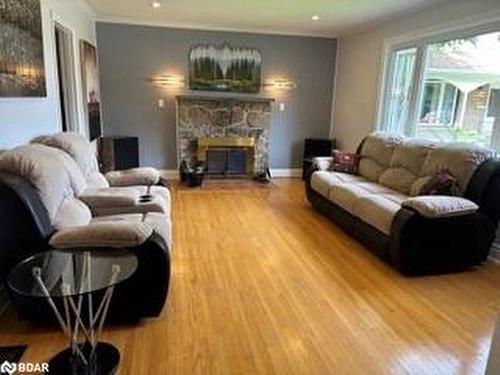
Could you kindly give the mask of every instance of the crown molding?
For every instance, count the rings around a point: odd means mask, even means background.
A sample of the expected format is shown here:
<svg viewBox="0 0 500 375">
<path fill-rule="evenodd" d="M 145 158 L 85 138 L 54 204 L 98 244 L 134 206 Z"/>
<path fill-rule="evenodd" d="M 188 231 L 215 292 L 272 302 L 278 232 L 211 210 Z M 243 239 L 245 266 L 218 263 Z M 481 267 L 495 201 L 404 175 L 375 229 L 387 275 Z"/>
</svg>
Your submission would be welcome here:
<svg viewBox="0 0 500 375">
<path fill-rule="evenodd" d="M 77 0 L 76 3 L 82 10 L 88 13 L 91 17 L 95 19 L 97 18 L 97 14 L 92 6 L 89 2 L 88 0 Z"/>
<path fill-rule="evenodd" d="M 97 15 L 96 20 L 98 22 L 105 23 L 122 24 L 138 26 L 144 26 L 170 28 L 183 29 L 190 30 L 211 31 L 243 33 L 288 36 L 297 36 L 319 38 L 335 39 L 339 36 L 336 34 L 299 32 L 292 30 L 271 30 L 265 29 L 261 30 L 257 29 L 251 29 L 209 26 L 200 24 L 192 24 L 172 22 L 162 21 L 156 21 L 139 18 L 130 17 L 112 16 Z"/>
</svg>

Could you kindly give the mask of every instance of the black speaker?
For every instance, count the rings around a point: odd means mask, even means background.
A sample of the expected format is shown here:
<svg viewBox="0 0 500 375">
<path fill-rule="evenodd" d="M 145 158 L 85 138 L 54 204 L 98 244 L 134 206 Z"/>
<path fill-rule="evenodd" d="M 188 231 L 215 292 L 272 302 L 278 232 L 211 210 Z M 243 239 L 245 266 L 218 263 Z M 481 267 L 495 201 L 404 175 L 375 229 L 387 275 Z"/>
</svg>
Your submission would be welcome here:
<svg viewBox="0 0 500 375">
<path fill-rule="evenodd" d="M 312 158 L 316 157 L 327 156 L 331 156 L 332 152 L 335 147 L 335 140 L 330 139 L 307 138 L 309 139 L 305 139 L 303 154 L 303 168 L 302 179 L 305 180 L 307 172 L 312 165 Z"/>
<path fill-rule="evenodd" d="M 120 170 L 139 167 L 139 142 L 138 137 L 120 136 L 108 136 L 100 139 L 99 146 L 99 152 L 102 172 L 106 172 L 114 170 Z"/>
<path fill-rule="evenodd" d="M 335 141 L 330 139 L 316 139 L 310 138 L 305 140 L 304 147 L 303 158 L 310 158 L 320 156 L 331 156 Z"/>
</svg>

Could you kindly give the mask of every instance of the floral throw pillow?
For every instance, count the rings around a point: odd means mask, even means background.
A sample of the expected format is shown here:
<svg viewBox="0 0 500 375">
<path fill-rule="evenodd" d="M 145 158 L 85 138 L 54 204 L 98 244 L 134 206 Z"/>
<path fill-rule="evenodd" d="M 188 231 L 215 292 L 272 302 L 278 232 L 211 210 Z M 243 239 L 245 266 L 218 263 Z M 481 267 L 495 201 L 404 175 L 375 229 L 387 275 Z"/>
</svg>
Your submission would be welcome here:
<svg viewBox="0 0 500 375">
<path fill-rule="evenodd" d="M 441 169 L 431 176 L 427 182 L 420 188 L 419 195 L 445 195 L 456 196 L 460 195 L 460 189 L 458 185 L 457 180 L 451 173 L 448 169 Z"/>
<path fill-rule="evenodd" d="M 357 172 L 359 159 L 359 155 L 354 153 L 337 150 L 334 150 L 332 154 L 333 160 L 332 167 L 332 171 L 352 174 L 356 174 Z"/>
</svg>

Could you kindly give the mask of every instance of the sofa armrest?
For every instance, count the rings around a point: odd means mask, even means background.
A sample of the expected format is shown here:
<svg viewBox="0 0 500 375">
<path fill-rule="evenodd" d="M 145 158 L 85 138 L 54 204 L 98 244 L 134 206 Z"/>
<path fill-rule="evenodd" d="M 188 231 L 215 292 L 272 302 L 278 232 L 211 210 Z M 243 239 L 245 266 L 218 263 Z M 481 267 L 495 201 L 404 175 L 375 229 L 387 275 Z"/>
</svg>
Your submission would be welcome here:
<svg viewBox="0 0 500 375">
<path fill-rule="evenodd" d="M 55 233 L 50 239 L 49 244 L 56 249 L 79 248 L 94 248 L 98 247 L 119 248 L 128 248 L 140 246 L 153 234 L 153 228 L 145 223 L 117 222 L 97 222 L 82 226 L 77 226 L 61 230 Z"/>
<path fill-rule="evenodd" d="M 314 157 L 313 160 L 313 166 L 315 170 L 320 171 L 327 171 L 331 169 L 333 162 L 333 157 Z"/>
<path fill-rule="evenodd" d="M 428 274 L 439 272 L 451 272 L 482 263 L 487 258 L 496 233 L 496 227 L 485 214 L 480 211 L 462 215 L 433 218 L 426 218 L 413 209 L 402 207 L 397 213 L 392 223 L 389 248 L 391 263 L 405 275 Z"/>
<path fill-rule="evenodd" d="M 136 205 L 140 197 L 140 192 L 133 189 L 126 189 L 117 187 L 118 188 L 86 189 L 77 197 L 92 209 L 100 207 L 128 207 Z"/>
<path fill-rule="evenodd" d="M 126 170 L 116 171 L 112 171 L 105 174 L 105 178 L 109 181 L 110 186 L 117 187 L 122 186 L 153 185 L 157 185 L 160 181 L 160 176 L 159 172 L 155 168 L 147 167 L 143 167 L 139 168 L 135 168 Z"/>
<path fill-rule="evenodd" d="M 480 206 L 480 210 L 488 216 L 493 222 L 497 222 L 500 217 L 500 159 L 490 159 L 481 164 L 476 170 L 468 185 L 464 196 L 478 204 Z"/>
<path fill-rule="evenodd" d="M 478 205 L 470 200 L 464 198 L 448 196 L 437 196 L 422 196 L 410 198 L 402 202 L 402 207 L 415 211 L 422 216 L 429 219 L 440 218 L 444 218 L 458 216 L 467 215 L 478 211 L 479 207 Z"/>
</svg>

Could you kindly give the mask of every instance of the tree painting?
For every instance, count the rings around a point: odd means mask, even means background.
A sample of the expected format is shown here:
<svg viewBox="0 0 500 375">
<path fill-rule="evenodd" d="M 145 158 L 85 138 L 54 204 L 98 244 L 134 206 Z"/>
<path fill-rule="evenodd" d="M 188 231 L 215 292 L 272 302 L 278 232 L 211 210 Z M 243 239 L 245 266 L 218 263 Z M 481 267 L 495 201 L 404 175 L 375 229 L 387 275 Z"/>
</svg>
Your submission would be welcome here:
<svg viewBox="0 0 500 375">
<path fill-rule="evenodd" d="M 261 85 L 261 52 L 255 49 L 241 48 L 233 48 L 226 44 L 221 47 L 217 47 L 206 45 L 202 45 L 192 48 L 189 54 L 190 89 L 195 90 L 222 91 L 246 93 L 258 93 Z"/>
</svg>

